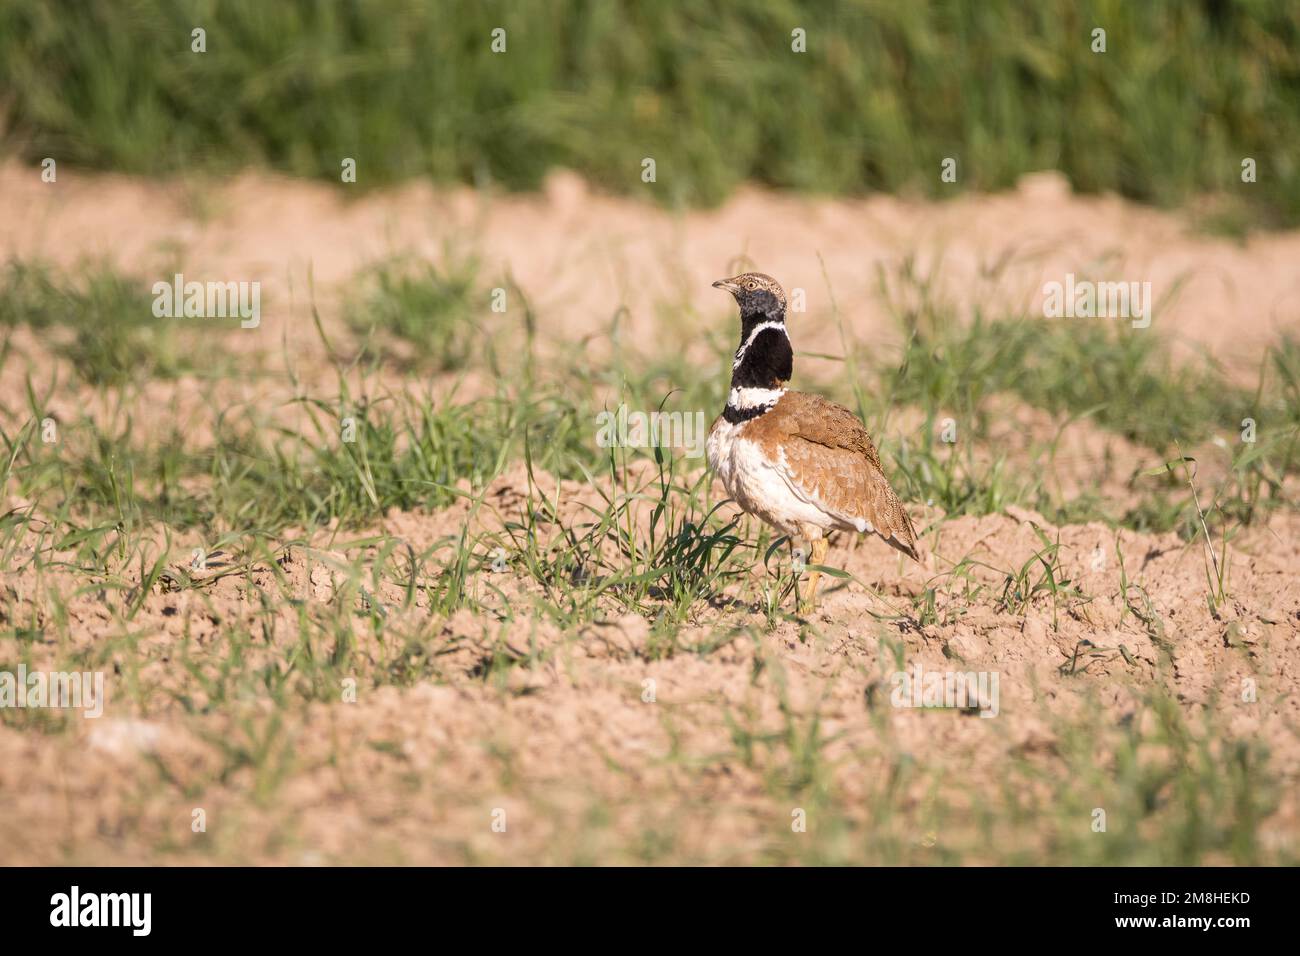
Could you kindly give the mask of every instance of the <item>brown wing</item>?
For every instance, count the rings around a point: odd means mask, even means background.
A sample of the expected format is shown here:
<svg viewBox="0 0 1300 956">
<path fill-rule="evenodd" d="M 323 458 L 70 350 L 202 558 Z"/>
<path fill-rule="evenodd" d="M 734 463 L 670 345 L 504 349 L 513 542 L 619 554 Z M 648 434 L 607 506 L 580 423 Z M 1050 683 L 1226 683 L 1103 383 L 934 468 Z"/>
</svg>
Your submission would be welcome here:
<svg viewBox="0 0 1300 956">
<path fill-rule="evenodd" d="M 885 477 L 877 451 L 864 425 L 849 410 L 816 395 L 788 391 L 773 410 L 760 418 L 766 436 L 779 443 L 795 487 L 827 513 L 862 530 L 870 530 L 903 553 L 919 561 L 916 531 L 902 504 Z"/>
</svg>

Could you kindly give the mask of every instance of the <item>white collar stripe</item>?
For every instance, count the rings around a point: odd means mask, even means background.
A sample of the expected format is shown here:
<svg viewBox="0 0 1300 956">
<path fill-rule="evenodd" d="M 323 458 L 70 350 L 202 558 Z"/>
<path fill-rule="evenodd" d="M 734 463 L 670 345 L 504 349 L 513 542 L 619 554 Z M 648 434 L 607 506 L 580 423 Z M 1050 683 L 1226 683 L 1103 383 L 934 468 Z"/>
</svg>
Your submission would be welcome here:
<svg viewBox="0 0 1300 956">
<path fill-rule="evenodd" d="M 774 405 L 785 393 L 785 388 L 775 389 L 752 387 L 732 388 L 729 393 L 727 405 L 736 410 L 746 410 L 767 405 Z"/>
<path fill-rule="evenodd" d="M 767 321 L 756 326 L 748 337 L 737 350 L 733 364 L 733 370 L 739 367 L 747 350 L 759 335 L 764 331 L 771 329 L 779 329 L 788 337 L 788 332 L 783 321 Z"/>
</svg>

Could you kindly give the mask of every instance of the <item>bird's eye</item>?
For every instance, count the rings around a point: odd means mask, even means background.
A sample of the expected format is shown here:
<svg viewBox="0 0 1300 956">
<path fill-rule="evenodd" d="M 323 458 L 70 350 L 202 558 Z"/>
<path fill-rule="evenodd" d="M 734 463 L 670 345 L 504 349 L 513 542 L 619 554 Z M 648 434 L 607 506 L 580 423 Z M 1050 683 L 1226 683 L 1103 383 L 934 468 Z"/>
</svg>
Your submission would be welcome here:
<svg viewBox="0 0 1300 956">
<path fill-rule="evenodd" d="M 758 287 L 756 281 L 752 280 L 746 281 L 746 288 L 751 291 L 755 291 Z"/>
</svg>

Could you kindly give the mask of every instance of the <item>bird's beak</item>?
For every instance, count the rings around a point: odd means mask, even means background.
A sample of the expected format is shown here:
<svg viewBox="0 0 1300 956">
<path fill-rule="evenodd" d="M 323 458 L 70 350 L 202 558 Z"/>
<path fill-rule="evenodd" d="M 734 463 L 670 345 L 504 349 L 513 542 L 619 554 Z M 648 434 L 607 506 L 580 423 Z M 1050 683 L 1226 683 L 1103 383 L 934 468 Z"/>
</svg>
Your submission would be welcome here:
<svg viewBox="0 0 1300 956">
<path fill-rule="evenodd" d="M 739 286 L 735 284 L 732 280 L 726 279 L 721 279 L 712 283 L 712 287 L 719 288 L 734 294 L 739 290 Z"/>
</svg>

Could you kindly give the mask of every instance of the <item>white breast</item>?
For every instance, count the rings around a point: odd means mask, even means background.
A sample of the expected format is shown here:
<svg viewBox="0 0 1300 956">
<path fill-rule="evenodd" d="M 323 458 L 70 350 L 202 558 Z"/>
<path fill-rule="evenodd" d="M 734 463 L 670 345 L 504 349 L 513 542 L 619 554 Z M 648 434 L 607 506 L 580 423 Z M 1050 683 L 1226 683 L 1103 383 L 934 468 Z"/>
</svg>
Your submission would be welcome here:
<svg viewBox="0 0 1300 956">
<path fill-rule="evenodd" d="M 706 444 L 706 456 L 710 469 L 717 473 L 730 494 L 731 454 L 738 426 L 732 424 L 723 419 L 719 419 L 709 435 Z"/>
<path fill-rule="evenodd" d="M 802 538 L 815 529 L 828 530 L 838 523 L 814 502 L 794 488 L 783 461 L 770 460 L 758 445 L 738 434 L 740 426 L 731 425 L 723 420 L 709 437 L 707 452 L 710 465 L 718 474 L 729 494 L 743 510 L 759 517 L 784 534 Z"/>
</svg>

